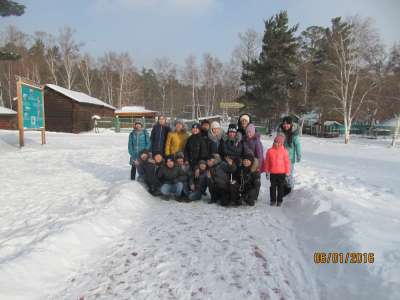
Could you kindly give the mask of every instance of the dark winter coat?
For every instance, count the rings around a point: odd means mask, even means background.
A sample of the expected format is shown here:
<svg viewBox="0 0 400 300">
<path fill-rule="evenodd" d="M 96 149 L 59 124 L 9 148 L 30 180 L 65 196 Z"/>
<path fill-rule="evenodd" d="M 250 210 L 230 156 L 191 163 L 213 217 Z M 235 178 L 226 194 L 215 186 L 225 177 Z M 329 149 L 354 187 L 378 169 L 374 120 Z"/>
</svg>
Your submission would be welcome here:
<svg viewBox="0 0 400 300">
<path fill-rule="evenodd" d="M 150 160 L 143 162 L 142 167 L 143 172 L 144 180 L 150 191 L 154 191 L 160 188 L 161 184 L 160 177 L 159 179 L 159 174 L 160 170 L 163 165 L 163 161 L 159 164 L 157 164 L 151 160 Z"/>
<path fill-rule="evenodd" d="M 216 188 L 226 190 L 229 188 L 229 184 L 233 175 L 237 168 L 235 164 L 230 165 L 226 162 L 219 159 L 218 159 L 216 164 L 212 167 L 210 168 L 210 172 L 211 176 L 208 180 L 208 184 L 213 186 L 212 188 Z"/>
<path fill-rule="evenodd" d="M 263 159 L 264 161 L 263 152 L 263 147 L 259 133 L 257 133 L 250 139 L 246 136 L 245 135 L 244 144 L 244 149 L 245 153 L 250 154 L 251 154 L 256 158 L 258 159 L 259 165 L 259 166 L 263 166 Z"/>
<path fill-rule="evenodd" d="M 257 192 L 257 196 L 261 185 L 260 173 L 257 170 L 257 164 L 253 162 L 252 166 L 248 167 L 240 166 L 236 173 L 235 174 L 235 180 L 238 182 L 239 186 L 239 190 L 240 194 L 247 193 L 251 190 L 255 189 Z"/>
<path fill-rule="evenodd" d="M 178 166 L 174 165 L 174 167 L 173 168 L 169 168 L 165 163 L 160 169 L 158 175 L 159 178 L 162 184 L 174 184 L 180 182 L 184 182 L 187 178 L 187 174 Z"/>
<path fill-rule="evenodd" d="M 204 138 L 199 134 L 195 134 L 197 135 L 191 135 L 186 142 L 184 154 L 185 156 L 185 160 L 187 160 L 192 168 L 194 168 L 200 160 L 202 160 L 206 159 L 208 155 L 207 148 Z"/>
<path fill-rule="evenodd" d="M 171 130 L 171 128 L 167 125 L 162 126 L 158 123 L 154 125 L 152 129 L 150 138 L 151 142 L 151 153 L 160 152 L 164 155 L 166 141 L 168 134 Z"/>
<path fill-rule="evenodd" d="M 150 149 L 151 145 L 150 139 L 148 133 L 146 129 L 139 130 L 141 131 L 134 130 L 130 133 L 129 137 L 128 146 L 128 151 L 130 155 L 130 164 L 132 165 L 135 160 L 137 160 L 141 151 L 146 149 Z"/>
<path fill-rule="evenodd" d="M 231 157 L 235 162 L 237 165 L 240 163 L 240 159 L 244 154 L 244 146 L 241 136 L 242 138 L 241 134 L 237 134 L 234 140 L 229 139 L 229 137 L 225 140 L 221 140 L 219 149 L 220 151 L 219 153 L 221 156 L 223 158 L 227 156 Z"/>
<path fill-rule="evenodd" d="M 224 133 L 222 132 L 222 128 L 221 130 L 221 134 L 222 135 L 218 136 L 213 135 L 211 131 L 209 131 L 208 136 L 206 140 L 207 146 L 207 151 L 208 155 L 211 155 L 216 153 L 218 154 L 220 153 L 220 149 L 219 149 L 221 141 L 225 139 Z"/>
</svg>

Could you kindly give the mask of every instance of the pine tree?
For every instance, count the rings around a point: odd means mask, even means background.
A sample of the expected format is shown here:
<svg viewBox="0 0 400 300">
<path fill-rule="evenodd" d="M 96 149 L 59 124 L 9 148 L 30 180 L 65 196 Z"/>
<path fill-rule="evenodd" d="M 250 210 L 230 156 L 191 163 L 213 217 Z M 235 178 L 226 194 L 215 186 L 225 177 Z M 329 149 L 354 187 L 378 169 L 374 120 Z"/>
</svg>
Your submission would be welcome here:
<svg viewBox="0 0 400 300">
<path fill-rule="evenodd" d="M 242 75 L 242 79 L 249 88 L 245 98 L 248 105 L 256 107 L 258 112 L 263 115 L 278 118 L 281 113 L 285 112 L 289 113 L 289 88 L 293 87 L 296 77 L 296 70 L 299 62 L 298 53 L 299 45 L 298 40 L 294 35 L 297 30 L 298 25 L 289 28 L 288 21 L 288 16 L 286 11 L 282 11 L 265 22 L 265 30 L 262 45 L 262 50 L 258 59 L 248 63 L 244 63 L 244 71 Z"/>
<path fill-rule="evenodd" d="M 0 0 L 0 15 L 1 17 L 5 17 L 14 15 L 15 16 L 20 16 L 23 14 L 25 10 L 25 6 L 9 0 Z M 0 60 L 16 60 L 20 58 L 20 55 L 14 52 L 12 52 L 4 51 L 0 50 Z"/>
</svg>

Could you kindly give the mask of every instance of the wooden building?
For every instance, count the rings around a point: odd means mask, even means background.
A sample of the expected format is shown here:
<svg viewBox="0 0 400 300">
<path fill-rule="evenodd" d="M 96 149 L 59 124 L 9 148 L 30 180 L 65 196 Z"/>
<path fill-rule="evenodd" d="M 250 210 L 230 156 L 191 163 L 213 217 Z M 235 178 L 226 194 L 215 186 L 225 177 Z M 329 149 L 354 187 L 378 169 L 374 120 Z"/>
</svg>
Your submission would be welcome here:
<svg viewBox="0 0 400 300">
<path fill-rule="evenodd" d="M 101 117 L 113 117 L 115 109 L 116 108 L 98 99 L 83 93 L 70 90 L 51 84 L 46 84 L 44 91 L 45 121 L 46 130 L 50 131 L 65 132 L 78 133 L 91 130 L 94 124 L 92 116 L 97 115 Z"/>
<path fill-rule="evenodd" d="M 10 109 L 3 107 L 0 106 L 0 129 L 4 129 L 13 130 L 17 129 L 17 112 L 11 109 Z"/>
<path fill-rule="evenodd" d="M 156 116 L 158 112 L 146 109 L 144 106 L 125 106 L 120 109 L 115 111 L 115 117 L 118 117 L 120 124 L 120 128 L 133 128 L 134 122 L 137 120 L 143 121 L 142 122 L 145 127 L 150 127 L 154 123 Z"/>
</svg>

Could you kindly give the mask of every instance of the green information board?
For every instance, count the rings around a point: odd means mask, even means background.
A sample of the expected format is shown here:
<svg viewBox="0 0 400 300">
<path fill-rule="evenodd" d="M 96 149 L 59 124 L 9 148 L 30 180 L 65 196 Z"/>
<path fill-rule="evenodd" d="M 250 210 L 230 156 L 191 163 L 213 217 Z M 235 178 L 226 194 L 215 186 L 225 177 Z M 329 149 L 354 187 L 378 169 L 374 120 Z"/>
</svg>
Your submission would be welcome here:
<svg viewBox="0 0 400 300">
<path fill-rule="evenodd" d="M 44 109 L 43 94 L 42 90 L 22 83 L 21 86 L 22 101 L 23 115 L 23 125 L 24 129 L 39 129 L 44 128 L 44 119 L 43 113 Z"/>
</svg>

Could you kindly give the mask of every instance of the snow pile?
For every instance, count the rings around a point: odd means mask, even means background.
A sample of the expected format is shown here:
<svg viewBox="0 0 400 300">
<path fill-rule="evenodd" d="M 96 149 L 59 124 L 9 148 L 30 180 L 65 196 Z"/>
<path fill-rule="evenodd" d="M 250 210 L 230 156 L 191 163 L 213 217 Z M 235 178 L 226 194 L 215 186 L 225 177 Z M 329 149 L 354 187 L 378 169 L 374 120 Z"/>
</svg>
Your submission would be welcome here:
<svg viewBox="0 0 400 300">
<path fill-rule="evenodd" d="M 261 196 L 256 206 L 227 209 L 202 202 L 188 204 L 164 201 L 151 197 L 139 183 L 128 180 L 130 165 L 126 147 L 128 134 L 108 131 L 100 134 L 87 133 L 79 135 L 47 132 L 47 146 L 40 145 L 40 132 L 26 132 L 26 147 L 18 149 L 18 136 L 15 132 L 2 130 L 0 134 L 0 164 L 3 171 L 0 175 L 0 299 L 150 299 L 383 299 L 400 299 L 400 276 L 399 237 L 400 211 L 398 178 L 400 167 L 400 150 L 387 148 L 380 140 L 352 140 L 352 144 L 345 146 L 340 140 L 303 137 L 304 161 L 298 167 L 296 192 L 286 199 L 282 208 L 269 208 L 268 184 L 263 177 Z M 375 264 L 314 264 L 314 251 L 339 252 L 375 252 Z M 270 145 L 273 141 L 265 140 L 265 146 Z"/>
<path fill-rule="evenodd" d="M 17 113 L 17 112 L 11 109 L 1 106 L 0 107 L 0 115 L 16 115 Z"/>
<path fill-rule="evenodd" d="M 96 98 L 90 96 L 84 93 L 70 90 L 67 89 L 53 84 L 46 84 L 46 88 L 47 87 L 60 93 L 78 102 L 83 103 L 87 103 L 96 105 L 110 108 L 114 110 L 116 108 Z"/>
</svg>

